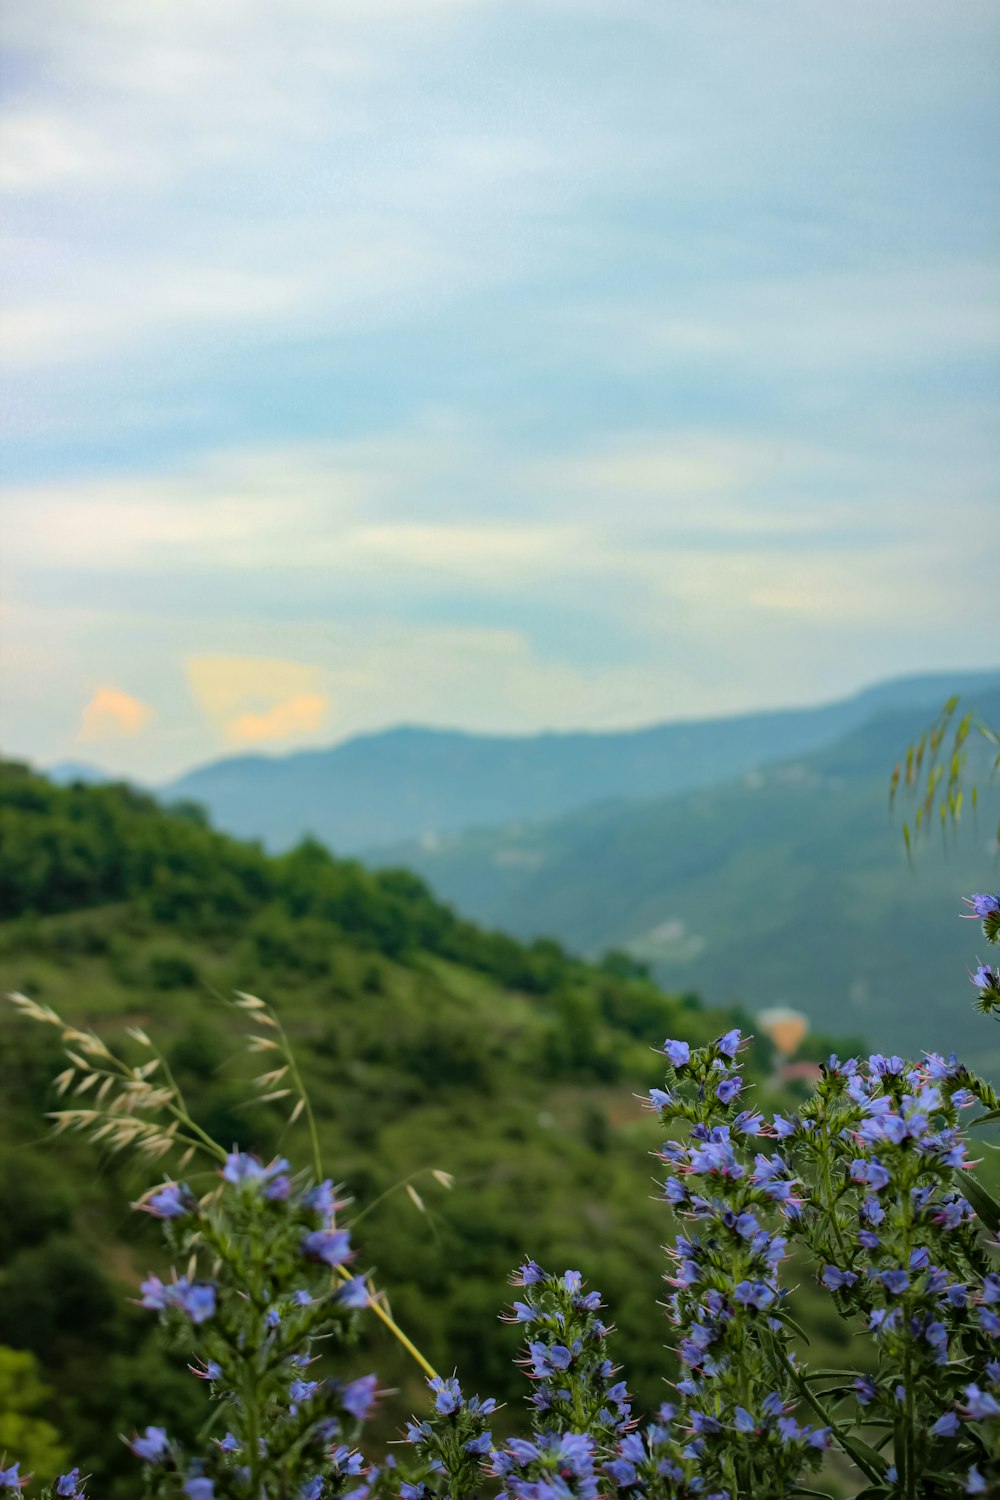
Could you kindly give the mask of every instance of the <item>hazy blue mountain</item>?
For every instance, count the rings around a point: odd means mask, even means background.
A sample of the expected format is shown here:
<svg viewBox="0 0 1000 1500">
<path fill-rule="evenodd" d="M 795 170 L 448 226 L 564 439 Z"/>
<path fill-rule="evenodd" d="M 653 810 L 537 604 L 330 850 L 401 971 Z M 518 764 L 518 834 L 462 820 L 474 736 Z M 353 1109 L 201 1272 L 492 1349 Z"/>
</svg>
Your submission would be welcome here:
<svg viewBox="0 0 1000 1500">
<path fill-rule="evenodd" d="M 1000 681 L 1000 669 L 992 673 L 948 674 L 892 680 L 830 705 L 692 722 L 668 723 L 629 732 L 543 734 L 527 737 L 495 737 L 422 728 L 402 728 L 357 738 L 329 749 L 272 757 L 256 755 L 225 759 L 196 769 L 161 790 L 162 797 L 202 802 L 219 825 L 240 836 L 259 838 L 272 849 L 287 848 L 308 832 L 340 851 L 357 851 L 402 840 L 428 838 L 475 826 L 498 825 L 522 818 L 549 818 L 604 799 L 658 797 L 709 785 L 774 760 L 815 750 L 888 708 L 915 707 L 930 715 L 952 690 L 971 694 Z"/>
<path fill-rule="evenodd" d="M 1000 1030 L 973 1014 L 966 967 L 987 956 L 976 925 L 959 921 L 962 894 L 1000 887 L 1000 867 L 988 851 L 1000 811 L 1000 784 L 983 785 L 979 829 L 967 823 L 946 850 L 938 828 L 908 869 L 901 832 L 904 807 L 890 821 L 887 805 L 888 772 L 911 736 L 924 727 L 926 715 L 910 711 L 879 716 L 832 746 L 749 772 L 727 784 L 663 799 L 602 804 L 553 821 L 522 823 L 400 846 L 380 853 L 377 862 L 408 865 L 465 914 L 524 938 L 544 932 L 591 956 L 616 947 L 649 962 L 657 979 L 671 989 L 697 991 L 722 1004 L 736 998 L 753 1008 L 788 1004 L 804 1011 L 826 1032 L 859 1032 L 884 1049 L 965 1048 L 994 1073 L 1000 1073 Z M 985 721 L 1000 725 L 1000 690 L 977 697 Z"/>
</svg>

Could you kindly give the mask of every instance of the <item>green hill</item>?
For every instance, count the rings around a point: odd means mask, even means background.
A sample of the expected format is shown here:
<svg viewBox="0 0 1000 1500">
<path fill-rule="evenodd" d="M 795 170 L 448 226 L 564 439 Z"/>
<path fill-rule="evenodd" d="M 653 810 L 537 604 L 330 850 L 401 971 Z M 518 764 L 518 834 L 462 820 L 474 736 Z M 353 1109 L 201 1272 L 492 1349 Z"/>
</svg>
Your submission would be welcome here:
<svg viewBox="0 0 1000 1500">
<path fill-rule="evenodd" d="M 246 1110 L 254 1061 L 241 1048 L 225 998 L 240 987 L 274 1001 L 296 1045 L 316 1109 L 328 1168 L 371 1211 L 357 1230 L 365 1262 L 392 1293 L 394 1313 L 434 1360 L 502 1398 L 519 1403 L 524 1389 L 508 1364 L 518 1338 L 496 1326 L 508 1271 L 527 1250 L 552 1264 L 579 1265 L 607 1294 L 640 1399 L 648 1408 L 662 1398 L 664 1327 L 651 1314 L 659 1290 L 667 1214 L 651 1196 L 656 1132 L 633 1095 L 662 1077 L 652 1046 L 669 1034 L 704 1040 L 733 1023 L 734 1015 L 663 994 L 622 957 L 599 967 L 575 960 L 550 941 L 526 945 L 460 921 L 408 873 L 371 873 L 308 843 L 278 859 L 212 831 L 193 808 L 169 813 L 124 786 L 57 788 L 21 766 L 0 767 L 0 981 L 109 1036 L 137 1024 L 156 1032 L 199 1119 L 221 1140 L 306 1160 L 301 1125 L 289 1134 L 277 1104 Z M 34 1352 L 53 1394 L 43 1412 L 105 1498 L 134 1494 L 133 1464 L 116 1434 L 153 1421 L 189 1432 L 195 1410 L 184 1350 L 164 1356 L 151 1337 L 149 1317 L 128 1303 L 145 1271 L 161 1265 L 155 1225 L 124 1207 L 150 1180 L 74 1136 L 48 1138 L 41 1114 L 55 1105 L 50 1080 L 61 1067 L 57 1035 L 0 1011 L 0 1084 L 4 1106 L 0 1166 L 0 1343 Z M 356 1358 L 399 1392 L 388 1401 L 382 1430 L 390 1435 L 421 1396 L 418 1372 L 375 1332 Z M 421 1170 L 417 1183 L 427 1214 L 394 1186 Z M 455 1174 L 450 1194 L 429 1175 L 429 1167 Z M 760 1081 L 769 1059 L 759 1051 L 750 1067 Z"/>
<path fill-rule="evenodd" d="M 973 1012 L 964 971 L 976 958 L 974 932 L 959 919 L 962 895 L 999 879 L 989 852 L 997 820 L 996 786 L 986 787 L 979 834 L 969 825 L 943 850 L 939 837 L 928 841 L 910 869 L 902 846 L 901 815 L 890 821 L 886 797 L 889 770 L 927 716 L 901 712 L 880 717 L 832 747 L 760 770 L 731 783 L 666 799 L 599 805 L 550 822 L 516 824 L 393 849 L 387 857 L 419 870 L 439 894 L 471 916 L 528 938 L 550 932 L 578 951 L 594 955 L 616 947 L 651 965 L 656 978 L 669 989 L 692 990 L 750 1008 L 785 1004 L 804 1010 L 823 1031 L 859 1031 L 884 1049 L 955 1048 L 977 1058 L 981 1069 L 1000 1074 L 1000 1041 Z M 1000 694 L 982 695 L 978 706 L 987 723 L 1000 724 Z"/>
</svg>

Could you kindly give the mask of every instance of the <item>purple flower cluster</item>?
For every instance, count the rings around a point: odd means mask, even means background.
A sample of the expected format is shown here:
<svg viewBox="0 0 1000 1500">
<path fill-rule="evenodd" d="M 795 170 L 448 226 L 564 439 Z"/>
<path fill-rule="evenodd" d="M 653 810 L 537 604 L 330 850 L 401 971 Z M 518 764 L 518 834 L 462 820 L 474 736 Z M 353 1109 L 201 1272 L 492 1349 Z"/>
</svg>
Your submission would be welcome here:
<svg viewBox="0 0 1000 1500">
<path fill-rule="evenodd" d="M 475 1494 L 484 1473 L 484 1463 L 494 1450 L 490 1421 L 498 1406 L 493 1398 L 465 1397 L 456 1378 L 433 1377 L 428 1383 L 433 1399 L 433 1415 L 428 1419 L 411 1419 L 406 1428 L 406 1440 L 414 1446 L 414 1461 L 407 1466 L 407 1477 L 400 1482 L 400 1500 L 426 1500 L 440 1492 L 438 1486 L 445 1485 L 447 1494 Z"/>
<path fill-rule="evenodd" d="M 963 899 L 969 910 L 964 916 L 980 921 L 985 940 L 995 946 L 1000 942 L 1000 892 L 995 894 L 977 893 Z M 978 992 L 977 1008 L 980 1013 L 1000 1019 L 1000 969 L 995 965 L 979 962 L 975 970 L 970 972 L 970 978 Z"/>
<path fill-rule="evenodd" d="M 492 1473 L 503 1482 L 503 1494 L 515 1500 L 597 1500 L 600 1493 L 599 1478 L 595 1464 L 595 1442 L 589 1434 L 578 1432 L 542 1432 L 530 1440 L 512 1438 L 502 1450 L 492 1454 Z"/>
<path fill-rule="evenodd" d="M 686 1225 L 669 1254 L 674 1265 L 666 1280 L 675 1288 L 668 1304 L 682 1368 L 675 1403 L 665 1404 L 644 1431 L 625 1434 L 604 1471 L 617 1489 L 631 1496 L 729 1494 L 734 1462 L 744 1475 L 759 1474 L 761 1492 L 780 1493 L 782 1484 L 818 1462 L 830 1434 L 822 1427 L 800 1424 L 791 1413 L 789 1381 L 792 1370 L 778 1269 L 788 1250 L 784 1226 L 801 1212 L 800 1182 L 783 1153 L 757 1150 L 764 1137 L 792 1138 L 800 1129 L 799 1122 L 780 1119 L 771 1127 L 754 1108 L 735 1109 L 744 1084 L 737 1056 L 745 1045 L 739 1031 L 730 1031 L 707 1047 L 693 1049 L 686 1043 L 668 1040 L 662 1049 L 671 1067 L 666 1090 L 655 1090 L 650 1098 L 663 1123 L 688 1122 L 687 1142 L 669 1139 L 657 1154 L 669 1171 L 662 1187 L 667 1201 Z"/>
<path fill-rule="evenodd" d="M 141 1285 L 142 1295 L 140 1305 L 148 1309 L 162 1311 L 169 1309 L 176 1309 L 187 1315 L 194 1324 L 202 1324 L 215 1315 L 217 1304 L 216 1286 L 210 1282 L 191 1282 L 185 1275 L 173 1283 L 163 1284 L 156 1275 L 150 1275 Z"/>
<path fill-rule="evenodd" d="M 607 1351 L 609 1328 L 600 1316 L 602 1302 L 598 1291 L 586 1291 L 580 1271 L 568 1270 L 561 1275 L 548 1274 L 530 1260 L 513 1273 L 512 1284 L 524 1290 L 524 1300 L 515 1300 L 505 1319 L 525 1330 L 527 1341 L 521 1362 L 534 1385 L 531 1398 L 534 1424 L 539 1432 L 566 1432 L 580 1427 L 588 1431 L 603 1448 L 632 1427 L 630 1395 Z"/>
<path fill-rule="evenodd" d="M 863 1421 L 886 1423 L 900 1434 L 896 1449 L 904 1455 L 901 1483 L 908 1484 L 917 1473 L 970 1464 L 981 1456 L 981 1444 L 956 1411 L 957 1393 L 972 1371 L 989 1367 L 991 1343 L 1000 1333 L 994 1302 L 1000 1299 L 1000 1279 L 991 1270 L 973 1210 L 961 1189 L 969 1168 L 960 1112 L 978 1100 L 991 1105 L 992 1091 L 957 1062 L 932 1053 L 916 1067 L 876 1053 L 865 1062 L 831 1057 L 815 1095 L 801 1112 L 812 1129 L 801 1132 L 792 1149 L 795 1168 L 810 1183 L 804 1210 L 793 1230 L 816 1258 L 820 1282 L 834 1294 L 839 1309 L 873 1335 L 873 1369 L 855 1378 L 854 1391 Z"/>
<path fill-rule="evenodd" d="M 374 1374 L 349 1381 L 312 1377 L 316 1341 L 343 1330 L 370 1301 L 365 1277 L 347 1275 L 343 1268 L 353 1257 L 349 1232 L 334 1222 L 339 1203 L 332 1182 L 298 1186 L 282 1157 L 266 1165 L 250 1154 L 232 1151 L 223 1163 L 220 1189 L 199 1203 L 184 1184 L 166 1183 L 136 1206 L 162 1220 L 169 1243 L 177 1253 L 194 1253 L 188 1273 L 165 1283 L 153 1274 L 142 1284 L 141 1304 L 168 1317 L 185 1316 L 199 1329 L 202 1345 L 191 1372 L 211 1385 L 213 1398 L 223 1403 L 229 1430 L 198 1458 L 188 1459 L 161 1427 L 152 1426 L 129 1442 L 133 1452 L 189 1500 L 212 1500 L 220 1493 L 270 1493 L 266 1477 L 286 1473 L 292 1455 L 301 1493 L 316 1500 L 366 1500 L 372 1479 L 350 1442 L 372 1413 L 378 1396 Z M 202 1255 L 213 1263 L 213 1280 L 195 1279 L 194 1266 Z"/>
</svg>

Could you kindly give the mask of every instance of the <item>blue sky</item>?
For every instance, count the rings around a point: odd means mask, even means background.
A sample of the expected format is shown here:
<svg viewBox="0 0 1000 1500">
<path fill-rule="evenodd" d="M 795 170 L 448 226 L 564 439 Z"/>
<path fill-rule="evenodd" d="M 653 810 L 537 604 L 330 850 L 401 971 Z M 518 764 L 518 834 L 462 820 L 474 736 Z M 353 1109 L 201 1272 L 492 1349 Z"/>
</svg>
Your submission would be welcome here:
<svg viewBox="0 0 1000 1500">
<path fill-rule="evenodd" d="M 219 753 L 323 743 L 402 720 L 501 731 L 616 726 L 827 698 L 893 672 L 994 665 L 1000 409 L 1000 13 L 992 3 L 913 0 L 637 0 L 216 0 L 36 0 L 6 16 L 6 85 L 0 134 L 4 282 L 3 657 L 6 750 L 42 761 L 81 757 L 152 780 Z"/>
</svg>

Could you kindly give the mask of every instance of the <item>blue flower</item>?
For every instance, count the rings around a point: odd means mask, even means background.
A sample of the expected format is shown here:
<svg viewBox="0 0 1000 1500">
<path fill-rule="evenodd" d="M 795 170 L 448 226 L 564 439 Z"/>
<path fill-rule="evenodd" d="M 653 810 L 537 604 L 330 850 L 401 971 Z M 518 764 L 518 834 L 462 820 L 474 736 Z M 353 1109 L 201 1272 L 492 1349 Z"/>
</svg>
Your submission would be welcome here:
<svg viewBox="0 0 1000 1500">
<path fill-rule="evenodd" d="M 975 919 L 985 920 L 989 916 L 1000 912 L 1000 893 L 994 894 L 975 893 L 970 898 L 963 898 L 964 903 L 972 909 L 967 915 Z"/>
<path fill-rule="evenodd" d="M 214 1486 L 211 1479 L 200 1475 L 193 1476 L 186 1481 L 183 1487 L 183 1493 L 188 1496 L 190 1500 L 213 1500 L 214 1494 Z"/>
<path fill-rule="evenodd" d="M 332 1181 L 328 1179 L 309 1190 L 303 1195 L 302 1201 L 304 1208 L 316 1213 L 326 1222 L 330 1220 L 338 1206 Z"/>
<path fill-rule="evenodd" d="M 83 1494 L 81 1486 L 79 1467 L 74 1467 L 71 1471 L 58 1477 L 55 1486 L 55 1494 L 68 1500 L 82 1500 Z"/>
<path fill-rule="evenodd" d="M 151 1310 L 164 1310 L 168 1305 L 169 1294 L 171 1289 L 161 1282 L 155 1274 L 151 1274 L 147 1279 L 140 1284 L 141 1297 L 140 1305 Z"/>
<path fill-rule="evenodd" d="M 277 1158 L 266 1167 L 255 1157 L 249 1154 L 240 1152 L 230 1152 L 220 1174 L 226 1182 L 237 1186 L 252 1183 L 265 1183 L 289 1171 L 291 1165 L 283 1158 Z"/>
<path fill-rule="evenodd" d="M 454 1415 L 463 1407 L 463 1400 L 461 1390 L 457 1380 L 453 1377 L 444 1380 L 439 1377 L 435 1377 L 429 1381 L 429 1388 L 435 1395 L 435 1410 L 440 1415 Z"/>
<path fill-rule="evenodd" d="M 238 1185 L 262 1179 L 264 1175 L 264 1168 L 259 1159 L 246 1153 L 234 1152 L 228 1154 L 221 1174 L 224 1180 L 233 1185 Z"/>
<path fill-rule="evenodd" d="M 977 1309 L 977 1318 L 981 1328 L 992 1338 L 1000 1337 L 1000 1317 L 988 1307 L 982 1306 Z"/>
<path fill-rule="evenodd" d="M 187 1185 L 179 1185 L 175 1183 L 169 1183 L 148 1198 L 148 1200 L 137 1205 L 140 1209 L 164 1220 L 172 1220 L 188 1214 L 194 1206 L 195 1201 L 191 1192 Z"/>
<path fill-rule="evenodd" d="M 714 1044 L 717 1049 L 731 1059 L 735 1057 L 741 1045 L 741 1032 L 737 1029 L 732 1029 L 719 1038 Z"/>
<path fill-rule="evenodd" d="M 301 1243 L 301 1252 L 308 1259 L 322 1262 L 332 1267 L 342 1266 L 354 1256 L 350 1248 L 350 1233 L 344 1230 L 316 1230 L 306 1234 Z"/>
<path fill-rule="evenodd" d="M 948 1412 L 943 1415 L 930 1427 L 930 1436 L 952 1437 L 959 1429 L 961 1424 L 955 1412 Z"/>
<path fill-rule="evenodd" d="M 136 1436 L 129 1445 L 133 1453 L 147 1462 L 157 1462 L 167 1454 L 169 1447 L 169 1443 L 165 1429 L 154 1426 L 147 1426 L 142 1436 Z"/>
<path fill-rule="evenodd" d="M 16 1462 L 8 1468 L 0 1470 L 0 1488 L 5 1488 L 18 1490 L 26 1486 L 30 1479 L 30 1476 L 19 1477 L 19 1462 Z"/>
<path fill-rule="evenodd" d="M 858 1279 L 857 1274 L 849 1270 L 842 1270 L 832 1265 L 826 1265 L 821 1278 L 822 1284 L 830 1290 L 835 1291 L 854 1285 Z"/>
<path fill-rule="evenodd" d="M 340 1286 L 337 1292 L 337 1300 L 352 1309 L 360 1309 L 366 1307 L 369 1302 L 369 1293 L 365 1278 L 362 1274 L 351 1278 Z"/>
<path fill-rule="evenodd" d="M 990 1393 L 983 1391 L 975 1384 L 970 1384 L 965 1389 L 966 1402 L 965 1409 L 971 1419 L 980 1421 L 988 1418 L 1000 1416 L 1000 1404 Z"/>
<path fill-rule="evenodd" d="M 667 1039 L 664 1043 L 663 1051 L 674 1068 L 678 1070 L 687 1065 L 690 1060 L 690 1045 L 685 1041 Z"/>
<path fill-rule="evenodd" d="M 895 1055 L 886 1057 L 881 1054 L 873 1054 L 869 1059 L 869 1065 L 873 1073 L 879 1076 L 898 1076 L 904 1072 L 905 1065 L 902 1059 Z"/>
<path fill-rule="evenodd" d="M 742 1089 L 742 1080 L 737 1077 L 730 1077 L 722 1080 L 715 1090 L 716 1096 L 722 1104 L 729 1105 Z"/>
<path fill-rule="evenodd" d="M 376 1399 L 376 1375 L 368 1375 L 355 1380 L 346 1386 L 341 1393 L 341 1405 L 359 1422 L 365 1422 L 373 1409 Z"/>
<path fill-rule="evenodd" d="M 737 1284 L 733 1292 L 734 1300 L 744 1305 L 751 1306 L 762 1310 L 768 1307 L 775 1299 L 776 1294 L 773 1288 L 765 1282 L 744 1280 Z"/>
<path fill-rule="evenodd" d="M 201 1324 L 214 1316 L 216 1309 L 216 1289 L 211 1283 L 199 1283 L 189 1284 L 186 1278 L 182 1278 L 174 1287 L 170 1288 L 170 1302 L 185 1312 L 195 1324 Z"/>
<path fill-rule="evenodd" d="M 535 1261 L 528 1259 L 511 1278 L 512 1284 L 528 1287 L 543 1282 L 545 1278 L 545 1274 Z"/>
<path fill-rule="evenodd" d="M 852 1162 L 850 1173 L 852 1180 L 868 1184 L 876 1193 L 887 1187 L 891 1179 L 891 1174 L 879 1160 L 873 1157 L 869 1160 L 856 1159 Z"/>
</svg>

